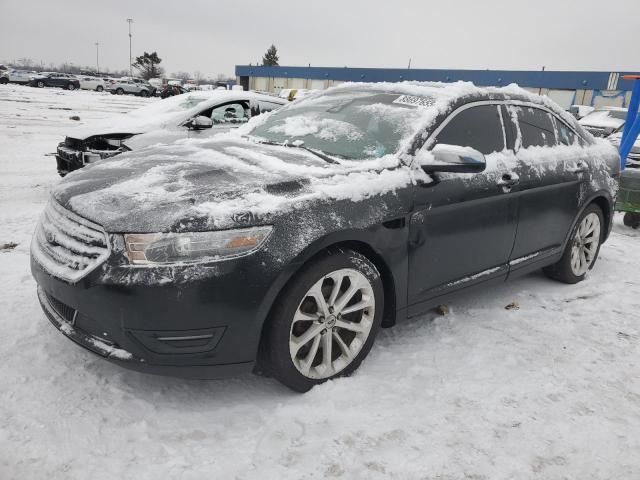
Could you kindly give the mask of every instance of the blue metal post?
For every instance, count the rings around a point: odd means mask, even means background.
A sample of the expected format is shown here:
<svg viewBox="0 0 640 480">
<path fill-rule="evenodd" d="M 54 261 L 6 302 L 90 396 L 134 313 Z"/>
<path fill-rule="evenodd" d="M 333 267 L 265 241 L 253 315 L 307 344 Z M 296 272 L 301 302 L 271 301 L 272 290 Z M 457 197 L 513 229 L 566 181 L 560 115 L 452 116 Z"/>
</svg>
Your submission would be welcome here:
<svg viewBox="0 0 640 480">
<path fill-rule="evenodd" d="M 638 112 L 640 105 L 640 79 L 636 79 L 635 81 L 631 99 L 628 109 L 628 113 L 624 128 L 619 150 L 621 158 L 621 169 L 624 170 L 626 163 L 626 159 L 640 133 L 640 126 Z"/>
<path fill-rule="evenodd" d="M 621 159 L 621 170 L 624 170 L 626 163 L 626 159 L 632 148 L 640 133 L 640 116 L 636 115 L 635 121 L 633 123 L 627 130 L 627 126 L 625 123 L 625 134 L 623 135 L 619 150 L 620 155 Z"/>
</svg>

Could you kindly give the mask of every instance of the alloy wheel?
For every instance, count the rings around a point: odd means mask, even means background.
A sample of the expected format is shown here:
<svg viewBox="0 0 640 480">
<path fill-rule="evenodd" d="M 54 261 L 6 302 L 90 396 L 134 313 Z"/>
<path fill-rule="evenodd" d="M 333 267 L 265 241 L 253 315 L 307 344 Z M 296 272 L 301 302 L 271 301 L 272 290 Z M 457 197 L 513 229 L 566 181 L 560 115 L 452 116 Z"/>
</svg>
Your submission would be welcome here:
<svg viewBox="0 0 640 480">
<path fill-rule="evenodd" d="M 587 272 L 595 260 L 600 241 L 601 229 L 600 219 L 596 213 L 591 212 L 583 218 L 578 227 L 574 236 L 571 251 L 571 268 L 574 275 L 581 276 Z"/>
<path fill-rule="evenodd" d="M 297 308 L 290 328 L 289 347 L 291 358 L 297 370 L 306 377 L 312 379 L 325 379 L 337 374 L 353 362 L 370 335 L 374 320 L 376 304 L 372 285 L 365 275 L 357 270 L 347 268 L 331 272 L 316 282 L 307 292 Z"/>
</svg>

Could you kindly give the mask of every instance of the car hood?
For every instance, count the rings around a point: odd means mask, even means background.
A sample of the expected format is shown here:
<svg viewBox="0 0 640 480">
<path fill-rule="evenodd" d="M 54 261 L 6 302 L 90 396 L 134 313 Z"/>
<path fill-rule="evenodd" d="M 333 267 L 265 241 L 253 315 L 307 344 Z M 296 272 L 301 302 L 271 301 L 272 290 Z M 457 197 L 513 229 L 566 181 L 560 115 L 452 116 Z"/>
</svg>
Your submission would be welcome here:
<svg viewBox="0 0 640 480">
<path fill-rule="evenodd" d="M 354 161 L 343 164 L 330 164 L 310 153 L 300 149 L 258 144 L 240 139 L 187 140 L 163 147 L 152 147 L 98 162 L 68 175 L 51 193 L 58 203 L 85 218 L 103 226 L 107 232 L 156 232 L 209 230 L 264 222 L 269 215 L 313 198 L 357 198 L 393 189 L 412 180 L 407 167 L 399 168 L 397 159 L 391 156 L 369 161 Z M 385 170 L 388 174 L 380 176 L 380 170 Z"/>
<path fill-rule="evenodd" d="M 123 142 L 124 146 L 131 151 L 138 151 L 153 146 L 167 145 L 183 139 L 197 139 L 202 140 L 238 127 L 227 124 L 225 125 L 215 125 L 210 128 L 199 130 L 191 130 L 181 126 L 152 130 L 130 137 Z"/>
<path fill-rule="evenodd" d="M 79 140 L 85 140 L 94 136 L 104 136 L 120 134 L 130 134 L 134 135 L 172 127 L 176 127 L 185 120 L 185 113 L 181 112 L 169 114 L 158 115 L 154 117 L 148 116 L 138 116 L 130 114 L 124 114 L 116 115 L 100 121 L 93 122 L 89 125 L 85 126 L 78 126 L 71 130 L 67 136 Z"/>
<path fill-rule="evenodd" d="M 624 120 L 614 118 L 603 115 L 596 116 L 592 114 L 586 116 L 579 120 L 579 122 L 583 127 L 587 128 L 591 127 L 600 128 L 607 128 L 616 129 L 624 124 Z"/>
</svg>

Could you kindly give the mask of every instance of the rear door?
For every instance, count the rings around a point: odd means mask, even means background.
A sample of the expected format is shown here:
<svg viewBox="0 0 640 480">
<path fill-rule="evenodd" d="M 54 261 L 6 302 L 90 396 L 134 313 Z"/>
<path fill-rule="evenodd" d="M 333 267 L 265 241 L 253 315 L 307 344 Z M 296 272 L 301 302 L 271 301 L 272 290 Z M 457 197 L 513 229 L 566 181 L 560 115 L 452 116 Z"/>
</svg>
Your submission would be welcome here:
<svg viewBox="0 0 640 480">
<path fill-rule="evenodd" d="M 565 124 L 558 119 L 549 111 L 539 106 L 524 104 L 506 106 L 509 112 L 507 124 L 511 130 L 517 161 L 516 173 L 519 177 L 519 212 L 518 229 L 511 259 L 512 268 L 520 268 L 560 252 L 573 221 L 579 211 L 581 183 L 588 178 L 589 165 L 583 157 L 582 149 L 572 146 L 577 140 L 575 133 Z M 558 132 L 558 125 L 563 125 L 562 131 Z"/>
<path fill-rule="evenodd" d="M 436 182 L 416 187 L 414 210 L 411 217 L 409 231 L 409 284 L 408 289 L 409 315 L 417 314 L 430 305 L 436 297 L 489 279 L 500 280 L 506 276 L 509 256 L 513 246 L 517 221 L 517 204 L 513 186 L 504 186 L 504 179 L 513 177 L 514 155 L 506 149 L 502 115 L 499 105 L 487 101 L 464 106 L 452 113 L 434 133 L 424 148 L 431 148 L 438 143 L 472 147 L 485 154 L 488 166 L 485 172 L 474 174 L 434 174 Z"/>
</svg>

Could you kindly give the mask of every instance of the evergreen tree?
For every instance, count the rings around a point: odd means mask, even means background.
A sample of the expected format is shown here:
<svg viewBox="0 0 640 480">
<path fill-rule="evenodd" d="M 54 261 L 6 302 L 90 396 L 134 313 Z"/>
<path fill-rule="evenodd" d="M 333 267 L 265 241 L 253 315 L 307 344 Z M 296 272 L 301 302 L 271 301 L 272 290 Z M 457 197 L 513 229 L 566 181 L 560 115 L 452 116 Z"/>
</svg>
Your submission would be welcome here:
<svg viewBox="0 0 640 480">
<path fill-rule="evenodd" d="M 162 60 L 158 57 L 157 52 L 148 53 L 144 51 L 144 55 L 136 57 L 133 67 L 140 71 L 143 78 L 147 80 L 158 77 L 163 73 L 163 69 L 158 66 Z"/>
<path fill-rule="evenodd" d="M 263 58 L 262 62 L 264 66 L 278 66 L 279 58 L 277 52 L 277 48 L 272 44 L 268 49 Z"/>
</svg>

